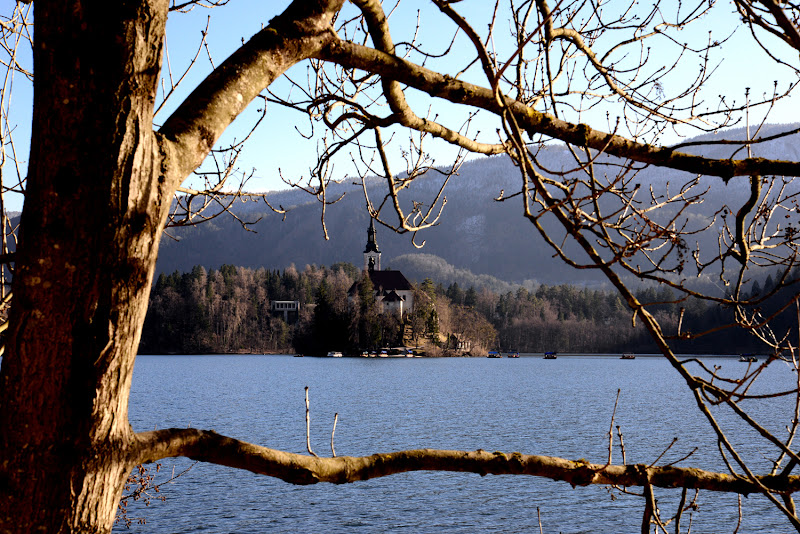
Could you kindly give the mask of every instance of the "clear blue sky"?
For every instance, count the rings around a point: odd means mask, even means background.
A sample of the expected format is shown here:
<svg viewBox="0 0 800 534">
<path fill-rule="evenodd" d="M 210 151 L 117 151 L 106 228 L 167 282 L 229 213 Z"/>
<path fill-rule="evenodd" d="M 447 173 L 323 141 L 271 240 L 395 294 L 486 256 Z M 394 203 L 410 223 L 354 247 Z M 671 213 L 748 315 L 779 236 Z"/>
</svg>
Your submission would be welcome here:
<svg viewBox="0 0 800 534">
<path fill-rule="evenodd" d="M 754 44 L 746 28 L 741 27 L 731 5 L 723 2 L 712 15 L 693 28 L 677 35 L 687 41 L 705 41 L 712 30 L 714 39 L 721 39 L 737 29 L 731 41 L 711 61 L 718 69 L 704 94 L 706 102 L 715 107 L 719 93 L 737 101 L 743 101 L 745 87 L 750 87 L 753 94 L 772 93 L 773 80 L 779 80 L 781 89 L 798 77 L 787 69 L 777 69 Z M 173 74 L 181 73 L 196 50 L 208 16 L 211 20 L 208 42 L 215 64 L 219 64 L 230 53 L 288 5 L 291 0 L 231 0 L 228 5 L 212 10 L 198 8 L 187 14 L 173 14 L 168 23 L 168 47 Z M 251 190 L 262 191 L 286 188 L 278 176 L 279 168 L 285 177 L 295 180 L 309 177 L 309 168 L 315 163 L 316 141 L 305 140 L 295 128 L 305 133 L 309 131 L 308 121 L 299 113 L 270 105 L 265 119 L 238 161 L 242 170 L 248 172 L 254 168 L 255 177 L 249 184 Z M 452 25 L 426 2 L 405 0 L 391 19 L 394 41 L 409 40 L 416 24 L 418 8 L 422 10 L 417 41 L 429 49 L 442 50 L 453 32 Z M 21 77 L 16 77 L 11 120 L 15 129 L 14 138 L 18 152 L 27 159 L 31 102 L 30 90 Z M 474 25 L 478 31 L 485 34 L 492 4 L 483 0 L 466 0 L 455 5 Z M 177 104 L 212 68 L 203 52 L 194 69 L 172 101 Z M 699 60 L 692 57 L 673 72 L 664 88 L 668 94 L 697 73 Z M 788 99 L 772 114 L 772 122 L 795 122 L 800 117 L 793 99 Z M 252 109 L 233 124 L 221 142 L 242 136 L 253 116 Z M 426 147 L 439 164 L 446 164 L 455 152 L 443 143 L 431 143 Z M 488 141 L 496 141 L 497 120 L 488 117 L 476 124 Z M 464 111 L 439 103 L 432 109 L 446 120 L 458 121 Z M 409 97 L 418 115 L 425 115 L 432 101 L 409 90 Z M 345 155 L 336 164 L 335 177 L 353 176 L 355 169 Z M 584 115 L 579 118 L 597 128 L 606 129 L 605 110 L 591 115 Z M 399 141 L 393 162 L 395 172 L 403 172 L 398 150 L 407 145 L 406 136 L 400 131 L 394 137 Z M 510 35 L 507 26 L 500 19 L 496 29 L 498 48 L 502 46 L 501 37 Z M 653 50 L 657 62 L 667 63 L 671 50 L 667 47 Z M 775 47 L 779 54 L 794 65 L 798 64 L 797 54 Z M 304 79 L 306 67 L 305 63 L 292 69 L 289 74 Z M 13 8 L 14 0 L 0 0 L 0 7 L 6 14 Z M 469 75 L 472 81 L 486 85 L 480 74 L 474 70 Z M 456 50 L 465 49 L 465 58 L 469 53 L 468 43 L 461 39 Z M 285 82 L 279 81 L 272 88 L 280 92 L 286 88 Z M 444 69 L 452 68 L 452 63 L 428 64 Z M 673 9 L 674 2 L 664 2 L 664 10 Z M 663 141 L 673 142 L 678 138 L 672 134 Z M 609 108 L 613 118 L 620 108 Z M 19 199 L 8 207 L 19 209 Z M 169 112 L 169 107 L 157 120 L 163 120 Z"/>
</svg>

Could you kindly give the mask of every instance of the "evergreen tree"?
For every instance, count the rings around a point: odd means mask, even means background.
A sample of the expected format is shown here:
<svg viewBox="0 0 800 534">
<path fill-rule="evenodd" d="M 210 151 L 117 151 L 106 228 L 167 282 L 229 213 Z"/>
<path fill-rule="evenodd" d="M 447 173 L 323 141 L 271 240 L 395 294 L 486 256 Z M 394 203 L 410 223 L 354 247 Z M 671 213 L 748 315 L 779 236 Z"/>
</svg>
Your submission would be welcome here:
<svg viewBox="0 0 800 534">
<path fill-rule="evenodd" d="M 358 306 L 357 339 L 355 340 L 357 347 L 362 350 L 377 349 L 381 343 L 381 325 L 377 305 L 374 294 L 374 287 L 370 278 L 366 273 L 363 273 L 360 282 L 358 290 Z"/>
<path fill-rule="evenodd" d="M 464 305 L 468 307 L 475 307 L 477 303 L 478 297 L 477 291 L 475 290 L 474 286 L 470 286 L 466 292 L 464 296 Z"/>
<path fill-rule="evenodd" d="M 448 298 L 450 299 L 453 304 L 459 305 L 463 304 L 464 298 L 464 292 L 459 286 L 457 282 L 452 282 L 448 287 L 445 293 Z"/>
</svg>

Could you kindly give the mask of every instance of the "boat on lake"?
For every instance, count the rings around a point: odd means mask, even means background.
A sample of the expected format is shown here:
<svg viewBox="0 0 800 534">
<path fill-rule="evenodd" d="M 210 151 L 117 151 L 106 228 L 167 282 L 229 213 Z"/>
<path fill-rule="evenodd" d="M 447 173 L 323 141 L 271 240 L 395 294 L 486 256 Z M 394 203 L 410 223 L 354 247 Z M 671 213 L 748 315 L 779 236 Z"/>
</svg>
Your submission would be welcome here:
<svg viewBox="0 0 800 534">
<path fill-rule="evenodd" d="M 330 351 L 327 353 L 327 357 L 336 357 L 340 358 L 343 357 L 343 353 L 339 351 Z"/>
<path fill-rule="evenodd" d="M 509 352 L 507 355 L 508 358 L 518 358 L 520 357 L 518 351 L 511 351 L 513 352 Z"/>
<path fill-rule="evenodd" d="M 623 353 L 620 359 L 626 359 L 624 360 L 634 359 L 636 358 L 635 354 L 631 352 L 626 352 L 624 353 Z"/>
<path fill-rule="evenodd" d="M 487 357 L 490 358 L 501 358 L 502 356 L 500 352 L 496 351 L 489 351 Z"/>
<path fill-rule="evenodd" d="M 557 359 L 557 352 L 553 351 L 549 351 L 544 353 L 544 359 Z"/>
<path fill-rule="evenodd" d="M 739 360 L 741 362 L 756 362 L 759 360 L 758 359 L 755 355 L 751 354 L 744 354 L 740 355 Z"/>
</svg>

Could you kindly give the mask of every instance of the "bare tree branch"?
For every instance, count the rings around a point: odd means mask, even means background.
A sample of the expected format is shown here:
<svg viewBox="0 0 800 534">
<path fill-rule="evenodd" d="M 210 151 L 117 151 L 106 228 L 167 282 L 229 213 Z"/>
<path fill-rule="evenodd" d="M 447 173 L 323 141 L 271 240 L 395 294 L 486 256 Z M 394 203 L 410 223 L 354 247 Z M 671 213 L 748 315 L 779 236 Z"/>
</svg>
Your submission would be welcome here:
<svg viewBox="0 0 800 534">
<path fill-rule="evenodd" d="M 748 176 L 755 173 L 794 176 L 800 175 L 800 162 L 750 158 L 738 160 L 720 160 L 675 151 L 671 148 L 639 143 L 620 136 L 599 131 L 586 124 L 573 124 L 540 112 L 508 97 L 508 108 L 520 125 L 531 137 L 541 134 L 578 146 L 596 149 L 618 157 L 702 175 L 719 176 L 726 181 L 735 176 Z M 503 113 L 491 90 L 446 76 L 410 62 L 357 44 L 339 40 L 334 42 L 319 52 L 319 57 L 353 68 L 369 70 L 387 78 L 394 79 L 434 96 L 456 103 L 476 107 L 498 114 Z"/>
<path fill-rule="evenodd" d="M 171 163 L 175 180 L 175 186 L 204 160 L 222 133 L 258 94 L 291 66 L 304 59 L 315 55 L 320 48 L 335 38 L 330 22 L 344 0 L 318 0 L 314 2 L 295 2 L 280 16 L 272 20 L 270 25 L 259 32 L 233 54 L 207 77 L 166 121 L 158 132 L 176 147 Z"/>
<path fill-rule="evenodd" d="M 757 476 L 758 485 L 742 477 L 690 468 L 631 465 L 603 465 L 554 457 L 478 450 L 473 452 L 425 449 L 404 451 L 360 457 L 338 456 L 334 458 L 318 458 L 275 450 L 225 437 L 214 432 L 194 429 L 166 429 L 138 434 L 139 451 L 134 461 L 138 463 L 153 462 L 166 457 L 186 456 L 193 459 L 242 469 L 277 478 L 293 484 L 311 484 L 322 482 L 341 484 L 406 472 L 431 470 L 500 475 L 527 475 L 567 482 L 574 486 L 599 485 L 646 486 L 648 479 L 653 486 L 668 488 L 682 487 L 743 494 L 758 493 L 760 484 L 775 492 L 792 493 L 800 490 L 800 476 Z"/>
</svg>

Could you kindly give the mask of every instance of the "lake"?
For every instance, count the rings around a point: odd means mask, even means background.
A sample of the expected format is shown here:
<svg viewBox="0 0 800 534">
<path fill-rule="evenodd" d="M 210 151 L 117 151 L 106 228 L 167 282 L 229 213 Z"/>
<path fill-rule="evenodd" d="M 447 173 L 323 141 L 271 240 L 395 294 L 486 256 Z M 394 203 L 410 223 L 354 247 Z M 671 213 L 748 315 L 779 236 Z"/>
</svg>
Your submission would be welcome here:
<svg viewBox="0 0 800 534">
<path fill-rule="evenodd" d="M 310 387 L 312 449 L 321 456 L 330 456 L 330 434 L 335 412 L 339 414 L 334 440 L 337 456 L 356 456 L 418 448 L 503 451 L 550 455 L 605 464 L 608 452 L 608 430 L 618 388 L 621 392 L 615 423 L 622 428 L 628 463 L 652 463 L 677 436 L 678 440 L 659 463 L 675 462 L 696 447 L 700 449 L 679 465 L 722 470 L 716 445 L 706 421 L 698 414 L 689 391 L 665 360 L 658 358 L 566 357 L 550 360 L 532 356 L 515 359 L 459 358 L 294 358 L 290 356 L 140 356 L 135 365 L 129 417 L 136 432 L 168 427 L 213 429 L 222 434 L 276 449 L 306 454 L 304 387 Z M 459 473 L 409 473 L 345 485 L 294 486 L 275 479 L 208 464 L 199 464 L 163 491 L 168 500 L 132 509 L 130 515 L 146 517 L 147 524 L 129 529 L 137 533 L 338 533 L 421 532 L 454 533 L 495 532 L 510 533 L 539 532 L 539 517 L 543 533 L 639 532 L 644 501 L 603 487 L 573 488 L 567 483 L 522 476 L 487 476 Z M 733 532 L 738 519 L 737 496 L 700 492 L 691 532 Z M 739 532 L 793 532 L 792 528 L 764 497 L 743 498 L 744 520 Z M 781 429 L 791 416 L 791 401 L 777 399 L 753 408 L 771 430 Z M 743 455 L 768 470 L 762 454 L 768 450 L 753 432 L 736 432 L 734 443 Z M 791 388 L 796 377 L 784 363 L 771 366 L 765 379 L 771 386 Z M 681 491 L 654 489 L 663 517 L 672 516 Z M 708 359 L 728 373 L 741 373 L 747 364 L 730 359 Z M 165 470 L 181 470 L 192 463 L 184 459 L 164 459 Z M 714 412 L 723 424 L 734 429 L 739 424 L 724 411 Z M 616 436 L 613 463 L 622 463 Z M 690 517 L 683 516 L 684 533 Z"/>
</svg>

